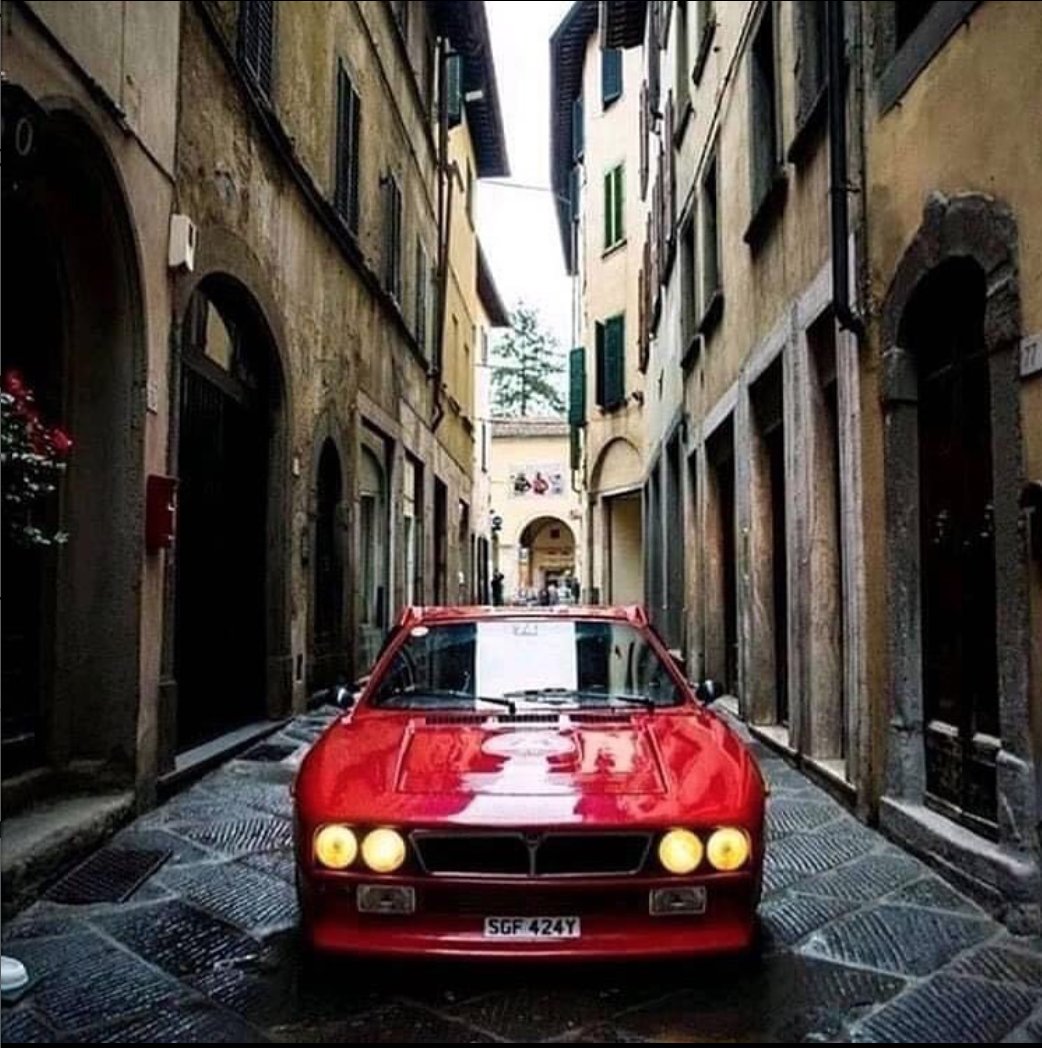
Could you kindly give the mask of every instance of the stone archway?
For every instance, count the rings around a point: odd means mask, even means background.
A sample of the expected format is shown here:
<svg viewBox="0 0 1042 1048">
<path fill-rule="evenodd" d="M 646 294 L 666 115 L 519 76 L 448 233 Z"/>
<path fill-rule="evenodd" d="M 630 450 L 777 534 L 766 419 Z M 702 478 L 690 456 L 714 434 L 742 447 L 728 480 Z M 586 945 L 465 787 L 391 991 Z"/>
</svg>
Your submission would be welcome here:
<svg viewBox="0 0 1042 1048">
<path fill-rule="evenodd" d="M 979 193 L 948 198 L 935 194 L 926 205 L 922 225 L 898 266 L 882 310 L 884 438 L 891 711 L 886 784 L 880 819 L 903 836 L 924 832 L 913 811 L 925 805 L 1019 851 L 1034 835 L 1036 821 L 1028 712 L 1026 568 L 1018 518 L 1022 467 L 1017 366 L 1020 320 L 1016 227 L 1009 208 Z M 938 625 L 943 605 L 954 597 L 938 590 L 953 579 L 936 552 L 965 532 L 972 516 L 976 539 L 988 545 L 975 560 L 977 600 L 977 647 L 986 666 L 959 683 L 936 670 L 942 651 L 970 642 L 967 618 Z M 1025 888 L 999 860 L 981 879 L 1003 881 L 1013 897 Z M 950 462 L 939 462 L 939 442 L 949 441 Z M 930 847 L 943 851 L 951 845 L 932 838 Z M 942 417 L 960 410 L 962 420 Z"/>
<path fill-rule="evenodd" d="M 5 778 L 34 765 L 66 766 L 72 760 L 103 763 L 110 779 L 134 780 L 140 691 L 140 591 L 143 556 L 143 427 L 145 372 L 143 303 L 133 222 L 116 167 L 101 138 L 80 114 L 60 107 L 46 112 L 14 85 L 5 85 L 3 332 L 4 368 L 21 370 L 46 421 L 62 424 L 73 437 L 73 452 L 56 498 L 48 509 L 50 523 L 68 534 L 65 545 L 44 550 L 4 549 L 4 690 L 3 771 Z M 7 132 L 24 121 L 33 126 L 24 153 L 8 149 Z"/>
<path fill-rule="evenodd" d="M 188 302 L 182 327 L 177 452 L 179 511 L 175 572 L 173 667 L 178 686 L 176 743 L 180 750 L 285 709 L 288 697 L 269 671 L 279 641 L 281 580 L 286 569 L 284 552 L 277 540 L 284 511 L 280 445 L 285 427 L 282 373 L 276 343 L 253 294 L 240 281 L 225 273 L 210 273 L 196 286 Z"/>
<path fill-rule="evenodd" d="M 575 578 L 576 558 L 576 545 L 575 536 L 570 526 L 558 517 L 550 516 L 539 516 L 531 520 L 520 529 L 517 541 L 519 585 L 540 593 L 552 584 L 560 587 L 564 582 Z"/>
<path fill-rule="evenodd" d="M 316 432 L 311 473 L 309 548 L 309 588 L 310 594 L 308 691 L 312 693 L 335 682 L 348 673 L 347 599 L 350 559 L 348 553 L 348 483 L 338 426 L 330 410 L 324 415 Z"/>
</svg>

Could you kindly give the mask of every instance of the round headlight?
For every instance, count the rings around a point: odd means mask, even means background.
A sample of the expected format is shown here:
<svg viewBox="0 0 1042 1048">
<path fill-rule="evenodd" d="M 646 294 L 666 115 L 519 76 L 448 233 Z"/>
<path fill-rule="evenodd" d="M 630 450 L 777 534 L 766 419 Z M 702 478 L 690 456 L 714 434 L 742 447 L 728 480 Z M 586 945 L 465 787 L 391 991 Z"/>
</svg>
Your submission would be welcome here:
<svg viewBox="0 0 1042 1048">
<path fill-rule="evenodd" d="M 322 827 L 316 834 L 314 840 L 314 854 L 318 862 L 325 867 L 338 870 L 345 869 L 353 863 L 358 854 L 358 845 L 355 833 L 347 826 L 333 824 Z"/>
<path fill-rule="evenodd" d="M 693 872 L 699 865 L 703 856 L 703 844 L 695 833 L 685 829 L 674 829 L 666 833 L 659 842 L 658 855 L 660 862 L 667 871 L 674 874 L 687 874 Z"/>
<path fill-rule="evenodd" d="M 406 855 L 406 846 L 403 837 L 395 829 L 382 828 L 371 831 L 364 839 L 362 845 L 362 856 L 365 864 L 376 873 L 389 873 L 399 868 L 404 862 Z"/>
<path fill-rule="evenodd" d="M 716 830 L 709 838 L 707 846 L 707 854 L 710 864 L 716 869 L 722 871 L 731 871 L 740 868 L 748 860 L 750 852 L 749 838 L 742 830 L 727 827 Z"/>
</svg>

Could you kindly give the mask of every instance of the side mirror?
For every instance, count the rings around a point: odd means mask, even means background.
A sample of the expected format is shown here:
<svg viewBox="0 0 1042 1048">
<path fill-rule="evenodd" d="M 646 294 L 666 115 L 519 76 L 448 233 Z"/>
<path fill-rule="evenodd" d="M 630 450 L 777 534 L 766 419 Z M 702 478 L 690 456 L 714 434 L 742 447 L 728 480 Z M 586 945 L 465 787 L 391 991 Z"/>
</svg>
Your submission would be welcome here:
<svg viewBox="0 0 1042 1048">
<path fill-rule="evenodd" d="M 697 684 L 695 690 L 699 699 L 706 704 L 710 704 L 720 697 L 721 692 L 718 684 L 710 678 Z"/>
</svg>

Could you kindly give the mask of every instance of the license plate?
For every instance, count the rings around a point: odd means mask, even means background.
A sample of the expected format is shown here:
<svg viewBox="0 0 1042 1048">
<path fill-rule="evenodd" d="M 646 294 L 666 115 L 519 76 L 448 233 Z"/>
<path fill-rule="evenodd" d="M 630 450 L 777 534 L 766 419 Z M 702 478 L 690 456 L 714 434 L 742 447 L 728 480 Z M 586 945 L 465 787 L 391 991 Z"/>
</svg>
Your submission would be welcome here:
<svg viewBox="0 0 1042 1048">
<path fill-rule="evenodd" d="M 485 921 L 484 938 L 523 940 L 544 939 L 571 939 L 580 937 L 580 917 L 486 917 Z"/>
</svg>

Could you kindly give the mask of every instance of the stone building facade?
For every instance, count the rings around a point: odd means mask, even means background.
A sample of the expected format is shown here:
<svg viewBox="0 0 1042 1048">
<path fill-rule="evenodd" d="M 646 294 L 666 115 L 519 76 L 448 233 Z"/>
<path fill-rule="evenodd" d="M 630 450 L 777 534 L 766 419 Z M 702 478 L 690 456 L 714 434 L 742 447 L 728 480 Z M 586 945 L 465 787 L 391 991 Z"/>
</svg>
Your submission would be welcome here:
<svg viewBox="0 0 1042 1048">
<path fill-rule="evenodd" d="M 635 51 L 602 51 L 598 39 L 598 3 L 582 1 L 573 5 L 551 38 L 551 178 L 566 267 L 573 283 L 573 348 L 569 357 L 570 421 L 573 428 L 572 467 L 581 479 L 586 498 L 584 598 L 590 602 L 628 603 L 641 599 L 643 584 L 641 503 L 644 389 L 638 354 L 640 297 L 638 291 L 643 214 L 638 187 L 638 119 L 641 94 L 640 57 Z"/>
<path fill-rule="evenodd" d="M 687 652 L 692 675 L 721 680 L 755 731 L 812 770 L 862 815 L 939 865 L 1019 926 L 1039 924 L 1040 723 L 1039 443 L 1042 439 L 1037 305 L 1040 141 L 1009 114 L 1040 111 L 1042 78 L 1030 55 L 1042 31 L 1035 9 L 996 0 L 983 3 L 606 3 L 600 35 L 603 46 L 639 49 L 643 57 L 651 238 L 646 259 L 645 513 L 659 528 L 646 536 L 645 596 L 658 629 Z"/>
<path fill-rule="evenodd" d="M 61 492 L 61 519 L 70 541 L 56 553 L 24 564 L 17 584 L 32 615 L 4 630 L 5 668 L 21 674 L 25 701 L 5 705 L 4 756 L 22 747 L 25 773 L 66 785 L 80 768 L 94 790 L 111 787 L 120 804 L 148 804 L 158 784 L 202 756 L 300 708 L 317 689 L 367 669 L 401 603 L 469 600 L 473 576 L 474 365 L 483 279 L 471 215 L 477 180 L 509 171 L 483 3 L 349 3 L 321 5 L 220 2 L 5 4 L 4 128 L 20 164 L 4 165 L 5 249 L 25 256 L 25 268 L 6 267 L 5 367 L 18 366 L 39 389 L 42 406 L 72 429 L 75 450 Z M 176 538 L 152 541 L 172 486 L 176 494 Z M 5 761 L 5 800 L 18 794 Z"/>
</svg>

